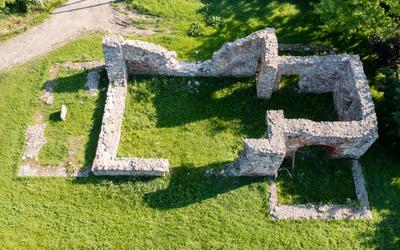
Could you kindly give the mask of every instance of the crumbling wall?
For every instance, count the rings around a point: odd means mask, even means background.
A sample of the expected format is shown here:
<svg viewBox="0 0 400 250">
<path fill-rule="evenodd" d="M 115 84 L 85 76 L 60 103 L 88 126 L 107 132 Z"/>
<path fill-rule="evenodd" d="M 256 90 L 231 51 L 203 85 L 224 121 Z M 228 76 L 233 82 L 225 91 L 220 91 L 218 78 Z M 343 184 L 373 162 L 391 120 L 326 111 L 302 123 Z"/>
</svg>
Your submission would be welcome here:
<svg viewBox="0 0 400 250">
<path fill-rule="evenodd" d="M 244 149 L 237 160 L 226 172 L 227 175 L 236 176 L 277 176 L 277 172 L 284 159 L 286 150 L 284 133 L 285 127 L 283 111 L 267 111 L 266 121 L 267 119 L 268 128 L 266 138 L 258 139 L 244 139 Z"/>
<path fill-rule="evenodd" d="M 226 173 L 232 175 L 271 175 L 276 176 L 277 170 L 281 164 L 284 156 L 292 156 L 297 149 L 307 145 L 322 145 L 327 147 L 331 156 L 337 158 L 350 158 L 357 159 L 363 155 L 378 137 L 377 122 L 374 106 L 367 80 L 363 70 L 362 64 L 358 56 L 338 55 L 333 55 L 322 57 L 280 57 L 276 82 L 282 74 L 300 74 L 299 88 L 302 92 L 313 93 L 332 92 L 334 103 L 338 116 L 338 121 L 330 122 L 317 122 L 305 119 L 285 119 L 282 111 L 267 111 L 267 118 L 268 132 L 265 139 L 244 140 L 244 149 L 238 159 Z M 280 147 L 282 144 L 277 142 L 276 137 L 283 141 L 284 147 Z M 275 130 L 279 135 L 270 133 Z M 274 120 L 268 117 L 275 117 Z"/>
<path fill-rule="evenodd" d="M 167 159 L 154 159 L 136 158 L 118 157 L 117 155 L 121 134 L 121 129 L 123 118 L 127 88 L 127 84 L 110 84 L 108 88 L 107 95 L 102 124 L 95 157 L 92 167 L 92 172 L 96 175 L 140 175 L 161 176 L 169 172 L 169 163 Z"/>
<path fill-rule="evenodd" d="M 332 157 L 359 158 L 378 137 L 376 117 L 368 83 L 358 56 L 336 55 L 303 57 L 297 56 L 278 56 L 278 44 L 274 29 L 265 29 L 253 33 L 246 37 L 226 44 L 213 54 L 212 58 L 203 62 L 178 62 L 176 53 L 146 42 L 125 40 L 120 37 L 113 36 L 105 37 L 103 41 L 105 60 L 112 89 L 117 90 L 119 86 L 126 86 L 128 75 L 149 74 L 176 76 L 200 76 L 221 77 L 225 76 L 244 77 L 256 76 L 257 80 L 257 97 L 268 99 L 278 87 L 282 75 L 300 75 L 299 90 L 305 93 L 331 93 L 338 116 L 338 122 L 316 122 L 304 119 L 285 119 L 282 111 L 267 111 L 268 130 L 265 138 L 244 140 L 244 149 L 235 163 L 224 172 L 228 175 L 262 176 L 267 175 L 276 176 L 284 157 L 290 155 L 299 148 L 306 145 L 323 145 L 329 147 Z M 120 131 L 115 125 L 112 130 L 107 123 L 121 125 L 123 110 L 122 105 L 113 105 L 108 99 L 127 94 L 122 92 L 118 94 L 109 94 L 105 110 L 111 114 L 105 113 L 95 163 L 97 169 L 107 169 L 116 173 L 121 169 L 130 169 L 128 161 L 116 157 L 116 148 L 112 145 L 111 155 L 103 154 L 103 151 L 109 151 L 109 146 L 102 145 L 103 141 L 107 144 L 119 142 Z M 167 163 L 157 161 L 155 166 L 160 167 L 162 173 L 166 173 Z M 110 169 L 113 164 L 119 166 Z M 115 109 L 119 110 L 112 114 Z"/>
<path fill-rule="evenodd" d="M 221 49 L 213 53 L 212 58 L 203 62 L 184 62 L 178 61 L 176 52 L 169 51 L 162 47 L 154 44 L 136 40 L 125 40 L 119 36 L 106 36 L 103 40 L 104 53 L 106 60 L 106 65 L 109 72 L 109 77 L 111 82 L 121 81 L 123 77 L 125 84 L 128 75 L 150 75 L 187 76 L 197 76 L 220 77 L 226 76 L 241 77 L 250 77 L 256 75 L 259 70 L 263 73 L 259 80 L 264 87 L 269 89 L 267 94 L 260 94 L 259 97 L 270 97 L 272 90 L 268 85 L 274 81 L 277 69 L 278 49 L 278 44 L 274 29 L 264 29 L 253 33 L 246 37 L 223 45 Z"/>
<path fill-rule="evenodd" d="M 282 75 L 299 75 L 300 78 L 298 83 L 300 92 L 316 93 L 316 94 L 320 93 L 333 92 L 337 85 L 343 80 L 344 72 L 340 62 L 344 58 L 334 55 L 329 56 L 312 56 L 308 57 L 292 56 L 283 56 L 279 57 L 278 67 L 278 71 L 276 79 L 277 84 L 279 84 Z"/>
</svg>

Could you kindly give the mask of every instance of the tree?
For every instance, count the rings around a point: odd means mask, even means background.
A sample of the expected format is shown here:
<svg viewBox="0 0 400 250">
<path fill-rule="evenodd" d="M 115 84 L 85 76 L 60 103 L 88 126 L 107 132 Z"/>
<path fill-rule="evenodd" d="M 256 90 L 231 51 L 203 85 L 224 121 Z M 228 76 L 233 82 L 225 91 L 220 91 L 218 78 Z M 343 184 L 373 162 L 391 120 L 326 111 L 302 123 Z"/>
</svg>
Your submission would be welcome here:
<svg viewBox="0 0 400 250">
<path fill-rule="evenodd" d="M 376 100 L 377 104 L 377 110 L 379 121 L 378 123 L 380 132 L 381 141 L 385 144 L 390 146 L 394 149 L 400 149 L 400 74 L 394 70 L 390 68 L 383 68 L 378 70 L 377 74 L 373 82 L 379 91 L 383 91 L 383 97 Z"/>
<path fill-rule="evenodd" d="M 14 0 L 0 0 L 0 10 L 4 8 L 5 7 L 7 3 L 12 3 L 16 1 Z"/>
<path fill-rule="evenodd" d="M 375 35 L 381 38 L 386 38 L 391 36 L 398 28 L 400 13 L 400 5 L 397 0 L 320 0 L 320 2 L 314 5 L 317 13 L 320 14 L 321 19 L 324 23 L 327 30 L 341 33 L 346 36 L 350 36 L 355 35 L 366 38 Z"/>
</svg>

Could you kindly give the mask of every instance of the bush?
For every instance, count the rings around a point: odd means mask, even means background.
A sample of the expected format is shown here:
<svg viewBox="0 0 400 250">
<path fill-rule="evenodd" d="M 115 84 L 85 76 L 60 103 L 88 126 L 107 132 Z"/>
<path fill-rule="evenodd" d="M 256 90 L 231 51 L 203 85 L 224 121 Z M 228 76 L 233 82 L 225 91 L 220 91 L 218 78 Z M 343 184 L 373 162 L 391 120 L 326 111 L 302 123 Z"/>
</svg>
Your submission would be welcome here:
<svg viewBox="0 0 400 250">
<path fill-rule="evenodd" d="M 378 58 L 376 61 L 377 67 L 384 67 L 389 66 L 393 68 L 399 68 L 400 64 L 400 32 L 399 32 L 385 40 L 378 37 L 374 36 L 370 38 L 370 44 L 372 45 L 373 51 L 377 54 Z"/>
<path fill-rule="evenodd" d="M 340 33 L 346 37 L 350 37 L 354 35 L 367 38 L 373 35 L 383 38 L 390 37 L 399 26 L 400 8 L 397 0 L 382 0 L 378 1 L 364 0 L 349 0 L 345 1 L 335 0 L 320 0 L 320 3 L 314 5 L 317 13 L 320 14 L 321 19 L 324 23 L 327 30 Z"/>
<path fill-rule="evenodd" d="M 380 134 L 380 138 L 383 143 L 395 149 L 400 149 L 400 77 L 399 72 L 394 70 L 390 68 L 380 68 L 376 76 L 374 83 L 378 90 L 383 92 L 383 98 L 377 101 L 376 107 L 377 109 L 379 130 Z"/>
<path fill-rule="evenodd" d="M 203 28 L 201 27 L 199 23 L 195 22 L 193 22 L 190 26 L 188 32 L 187 30 L 187 35 L 193 37 L 201 36 L 203 33 Z"/>
<path fill-rule="evenodd" d="M 62 0 L 0 0 L 0 13 L 5 14 L 25 14 L 33 10 L 35 10 L 44 11 L 49 10 L 59 5 L 64 1 Z"/>
<path fill-rule="evenodd" d="M 224 26 L 224 22 L 221 17 L 217 16 L 208 16 L 206 20 L 207 25 L 215 27 L 220 27 Z"/>
</svg>

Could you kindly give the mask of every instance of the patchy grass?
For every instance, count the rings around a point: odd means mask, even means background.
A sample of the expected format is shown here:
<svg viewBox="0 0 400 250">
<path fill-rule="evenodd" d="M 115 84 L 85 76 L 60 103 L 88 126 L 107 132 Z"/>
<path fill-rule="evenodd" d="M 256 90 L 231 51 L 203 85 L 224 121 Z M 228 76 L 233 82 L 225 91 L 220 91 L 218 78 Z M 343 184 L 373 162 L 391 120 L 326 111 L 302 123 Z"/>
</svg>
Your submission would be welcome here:
<svg viewBox="0 0 400 250">
<path fill-rule="evenodd" d="M 38 248 L 144 248 L 183 249 L 215 248 L 238 249 L 248 248 L 315 249 L 397 249 L 400 241 L 400 160 L 378 145 L 373 146 L 361 160 L 367 183 L 374 219 L 369 221 L 272 221 L 268 213 L 267 181 L 263 179 L 206 177 L 201 173 L 212 164 L 221 164 L 234 158 L 242 137 L 260 135 L 265 129 L 264 115 L 267 108 L 283 108 L 287 116 L 296 117 L 303 116 L 329 120 L 329 114 L 317 113 L 323 109 L 299 98 L 289 87 L 275 93 L 269 104 L 255 99 L 254 79 L 200 79 L 202 88 L 198 94 L 189 94 L 186 88 L 188 79 L 172 78 L 136 78 L 131 81 L 126 120 L 124 124 L 124 141 L 120 150 L 121 154 L 145 156 L 152 153 L 165 156 L 177 152 L 172 160 L 173 166 L 171 175 L 161 178 L 107 178 L 93 177 L 82 179 L 44 178 L 15 178 L 24 148 L 24 131 L 32 121 L 49 67 L 56 62 L 68 61 L 97 60 L 102 58 L 100 35 L 78 39 L 48 56 L 9 71 L 0 73 L 0 182 L 0 242 L 3 249 Z M 180 58 L 197 59 L 207 57 L 224 42 L 249 33 L 263 26 L 276 26 L 281 41 L 306 43 L 314 39 L 318 24 L 311 12 L 307 1 L 208 1 L 214 9 L 212 14 L 223 17 L 225 25 L 220 31 L 211 27 L 205 28 L 206 36 L 191 39 L 185 35 L 191 22 L 202 22 L 203 16 L 199 11 L 204 5 L 198 1 L 166 1 L 139 0 L 135 2 L 161 14 L 172 9 L 177 11 L 168 17 L 165 25 L 171 24 L 171 33 L 157 35 L 146 39 L 179 52 Z M 135 145 L 126 133 L 136 136 L 126 125 L 127 120 L 137 127 L 139 144 Z M 182 134 L 200 136 L 201 145 L 191 145 L 194 140 L 183 141 Z M 226 145 L 218 144 L 207 138 L 221 139 L 228 138 Z M 229 99 L 237 94 L 243 98 L 242 105 Z M 187 106 L 186 110 L 178 109 L 189 103 L 190 98 L 198 106 Z M 157 136 L 173 142 L 155 143 Z M 250 114 L 251 110 L 260 111 L 251 116 L 240 119 L 241 115 Z M 221 114 L 217 103 L 231 112 Z M 138 98 L 136 89 L 143 89 L 143 99 Z M 337 191 L 341 197 L 347 196 L 346 189 Z M 322 200 L 318 194 L 306 199 Z M 183 128 L 176 134 L 171 134 L 177 126 Z M 216 108 L 202 115 L 206 107 Z M 145 133 L 153 140 L 146 144 Z M 210 156 L 202 155 L 208 146 Z M 169 92 L 175 93 L 178 97 L 165 95 Z M 153 117 L 161 110 L 164 115 Z M 227 131 L 217 129 L 222 124 Z M 135 114 L 142 119 L 135 121 Z M 327 98 L 322 98 L 326 103 L 331 101 Z M 335 178 L 332 183 L 340 185 Z M 334 195 L 327 199 L 336 199 Z"/>
</svg>

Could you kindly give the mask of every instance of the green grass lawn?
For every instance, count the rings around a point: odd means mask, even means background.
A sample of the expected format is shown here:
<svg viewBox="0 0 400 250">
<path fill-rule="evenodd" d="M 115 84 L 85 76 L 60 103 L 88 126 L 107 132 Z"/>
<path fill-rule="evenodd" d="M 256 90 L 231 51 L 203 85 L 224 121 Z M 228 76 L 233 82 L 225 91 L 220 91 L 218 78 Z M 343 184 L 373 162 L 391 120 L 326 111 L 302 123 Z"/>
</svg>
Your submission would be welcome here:
<svg viewBox="0 0 400 250">
<path fill-rule="evenodd" d="M 243 147 L 243 138 L 261 138 L 267 129 L 265 117 L 266 110 L 274 110 L 283 109 L 287 118 L 305 118 L 319 121 L 336 119 L 331 94 L 314 95 L 297 93 L 296 89 L 297 77 L 283 77 L 279 90 L 274 93 L 271 100 L 261 100 L 256 97 L 255 79 L 203 78 L 139 77 L 130 81 L 119 152 L 120 156 L 130 156 L 150 158 L 168 158 L 172 167 L 179 167 L 183 166 L 203 170 L 213 168 L 222 168 L 237 158 Z M 284 172 L 278 183 L 282 203 L 345 203 L 347 198 L 355 200 L 354 186 L 351 171 L 351 160 L 335 160 L 328 157 L 321 150 L 309 149 L 300 151 L 294 178 L 288 178 L 288 173 Z M 285 161 L 283 168 L 289 169 Z M 199 86 L 192 85 L 197 81 Z"/>
<path fill-rule="evenodd" d="M 170 175 L 160 178 L 17 178 L 16 174 L 24 148 L 24 133 L 27 126 L 33 122 L 36 110 L 41 108 L 38 98 L 44 86 L 49 68 L 54 62 L 92 60 L 102 59 L 100 34 L 81 38 L 46 56 L 7 72 L 0 72 L 0 209 L 0 242 L 3 249 L 40 248 L 102 248 L 127 249 L 136 248 L 177 249 L 219 248 L 232 249 L 290 249 L 295 248 L 318 249 L 361 249 L 370 248 L 397 249 L 400 243 L 400 160 L 377 143 L 361 158 L 374 218 L 368 221 L 272 221 L 268 213 L 268 182 L 262 178 L 235 178 L 207 177 L 203 175 L 204 169 L 232 161 L 240 150 L 242 137 L 260 137 L 266 129 L 264 117 L 266 109 L 283 109 L 288 118 L 304 117 L 317 120 L 332 120 L 331 99 L 326 96 L 307 96 L 297 94 L 294 90 L 296 79 L 285 78 L 283 88 L 275 93 L 270 101 L 255 99 L 254 79 L 227 79 L 148 77 L 138 77 L 130 81 L 120 154 L 130 156 L 163 156 L 171 159 L 172 171 Z M 197 1 L 159 1 L 144 0 L 134 2 L 139 6 L 146 6 L 163 18 L 164 25 L 172 24 L 169 32 L 146 38 L 178 52 L 180 58 L 195 59 L 209 56 L 223 42 L 245 35 L 265 25 L 277 27 L 280 41 L 306 42 L 320 40 L 312 35 L 318 31 L 317 25 L 306 1 L 207 1 L 228 25 L 220 30 L 208 27 L 203 36 L 195 38 L 185 36 L 188 27 L 192 21 L 203 22 L 203 16 L 198 12 L 203 5 Z M 311 162 L 309 158 L 300 158 L 315 152 L 306 150 L 298 158 L 293 180 L 282 171 L 279 178 L 280 199 L 287 203 L 328 201 L 340 202 L 352 195 L 351 176 L 346 162 L 338 164 L 324 157 Z M 55 100 L 72 102 L 78 119 L 82 118 L 82 123 L 70 124 L 82 133 L 87 124 L 99 122 L 92 110 L 101 107 L 101 102 L 91 102 L 87 109 L 74 104 L 81 96 L 82 72 L 61 72 L 59 82 L 74 83 L 63 87 L 56 93 Z M 189 79 L 201 82 L 198 92 L 187 89 Z M 81 159 L 89 163 L 93 151 L 88 150 Z M 87 139 L 92 148 L 97 135 L 90 133 Z M 318 183 L 323 183 L 326 194 L 317 189 L 312 189 Z"/>
<path fill-rule="evenodd" d="M 73 168 L 81 167 L 86 164 L 90 164 L 93 160 L 96 148 L 96 143 L 100 129 L 101 122 L 105 99 L 106 87 L 108 83 L 106 74 L 103 72 L 99 87 L 98 96 L 91 95 L 85 87 L 87 72 L 82 70 L 61 69 L 55 82 L 54 93 L 54 101 L 52 105 L 40 104 L 47 126 L 45 132 L 47 142 L 40 152 L 39 158 L 41 165 L 50 165 L 57 166 L 61 164 L 66 164 Z M 60 110 L 62 105 L 66 106 L 68 110 L 66 123 L 60 120 Z"/>
</svg>

